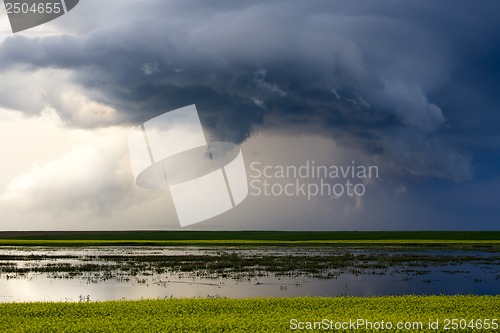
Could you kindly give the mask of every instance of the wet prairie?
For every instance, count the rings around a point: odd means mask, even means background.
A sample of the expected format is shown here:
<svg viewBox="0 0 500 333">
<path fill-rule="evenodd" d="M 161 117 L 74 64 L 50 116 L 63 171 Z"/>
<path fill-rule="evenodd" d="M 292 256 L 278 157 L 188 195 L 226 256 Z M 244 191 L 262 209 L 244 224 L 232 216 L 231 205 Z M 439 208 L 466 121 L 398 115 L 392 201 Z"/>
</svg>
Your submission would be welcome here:
<svg viewBox="0 0 500 333">
<path fill-rule="evenodd" d="M 463 294 L 496 295 L 500 294 L 500 255 L 495 246 L 481 246 L 477 247 L 402 245 L 380 246 L 312 246 L 92 246 L 82 247 L 42 246 L 0 246 L 0 302 L 41 301 L 68 301 L 161 298 L 205 297 L 228 297 L 232 298 L 261 297 L 333 296 L 374 296 L 415 294 L 426 295 L 442 294 L 447 295 Z"/>
</svg>

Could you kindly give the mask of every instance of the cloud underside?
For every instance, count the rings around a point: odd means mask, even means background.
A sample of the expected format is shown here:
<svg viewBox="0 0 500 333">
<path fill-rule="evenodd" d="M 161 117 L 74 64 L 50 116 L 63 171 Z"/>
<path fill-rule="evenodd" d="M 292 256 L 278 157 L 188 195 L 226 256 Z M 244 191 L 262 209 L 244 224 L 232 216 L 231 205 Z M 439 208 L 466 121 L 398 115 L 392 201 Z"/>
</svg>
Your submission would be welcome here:
<svg viewBox="0 0 500 333">
<path fill-rule="evenodd" d="M 246 4 L 229 1 L 204 2 L 158 1 L 104 4 L 91 0 L 73 10 L 70 18 L 60 22 L 70 33 L 44 37 L 17 35 L 5 39 L 0 45 L 0 107 L 22 111 L 27 116 L 34 116 L 49 108 L 54 109 L 67 127 L 89 130 L 104 127 L 136 125 L 164 112 L 195 103 L 203 123 L 212 139 L 241 143 L 260 133 L 279 133 L 283 136 L 313 135 L 331 139 L 340 147 L 356 152 L 351 156 L 376 160 L 389 177 L 426 177 L 457 181 L 463 181 L 474 177 L 473 157 L 477 150 L 497 149 L 500 142 L 497 131 L 500 120 L 496 107 L 499 86 L 485 64 L 498 70 L 497 50 L 483 45 L 494 45 L 500 30 L 493 9 L 463 1 L 377 1 L 348 2 L 344 1 L 254 1 Z M 70 168 L 81 158 L 96 166 L 101 158 L 112 154 L 107 150 L 83 146 L 44 169 L 36 170 L 10 183 L 11 193 L 22 193 L 23 181 L 37 179 L 36 190 L 42 193 L 57 191 L 57 186 L 46 185 L 61 169 Z M 78 198 L 124 192 L 122 176 L 104 182 L 110 186 L 97 193 L 82 184 L 74 184 L 85 189 Z M 112 166 L 104 165 L 107 174 L 113 174 Z M 488 2 L 493 7 L 499 7 L 498 2 Z M 472 113 L 477 120 L 469 121 Z"/>
</svg>

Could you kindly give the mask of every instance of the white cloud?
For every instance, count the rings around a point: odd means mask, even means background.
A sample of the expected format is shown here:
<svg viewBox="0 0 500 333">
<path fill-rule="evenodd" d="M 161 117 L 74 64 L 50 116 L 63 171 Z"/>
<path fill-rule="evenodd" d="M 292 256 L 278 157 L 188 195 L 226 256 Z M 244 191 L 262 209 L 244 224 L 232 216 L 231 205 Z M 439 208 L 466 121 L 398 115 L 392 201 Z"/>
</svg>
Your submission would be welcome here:
<svg viewBox="0 0 500 333">
<path fill-rule="evenodd" d="M 48 209 L 70 209 L 82 205 L 105 205 L 110 198 L 103 198 L 107 192 L 115 190 L 120 191 L 126 190 L 125 172 L 119 169 L 119 163 L 114 147 L 101 147 L 88 144 L 83 144 L 76 147 L 58 159 L 41 166 L 36 166 L 29 172 L 12 179 L 8 185 L 3 199 L 16 201 L 18 207 Z M 112 164 L 117 164 L 114 168 Z M 107 199 L 102 201 L 99 199 Z"/>
<path fill-rule="evenodd" d="M 256 106 L 262 109 L 266 109 L 266 105 L 264 101 L 258 98 L 254 97 L 251 98 L 251 99 L 255 106 Z"/>
<path fill-rule="evenodd" d="M 416 85 L 410 85 L 400 81 L 398 82 L 385 82 L 385 86 L 381 98 L 385 100 L 386 104 L 391 107 L 396 115 L 405 123 L 409 126 L 420 130 L 431 131 L 436 129 L 446 121 L 441 109 L 436 105 L 428 101 L 427 97 L 421 88 Z"/>
<path fill-rule="evenodd" d="M 0 83 L 0 97 L 2 104 L 13 110 L 18 110 L 30 115 L 40 114 L 44 110 L 50 108 L 57 112 L 63 121 L 77 124 L 82 127 L 104 126 L 116 123 L 118 115 L 115 109 L 103 103 L 97 102 L 92 98 L 99 98 L 99 92 L 87 91 L 71 82 L 72 71 L 52 68 L 32 70 L 18 66 L 12 69 L 2 72 L 2 79 Z"/>
<path fill-rule="evenodd" d="M 40 212 L 49 212 L 56 214 L 71 212 L 81 215 L 89 212 L 95 215 L 112 214 L 114 210 L 121 210 L 124 206 L 140 204 L 145 196 L 154 196 L 155 192 L 136 191 L 134 186 L 129 164 L 126 141 L 130 128 L 124 127 L 112 127 L 95 130 L 74 129 L 62 126 L 60 118 L 48 108 L 41 116 L 27 119 L 12 111 L 1 111 L 4 116 L 0 118 L 0 128 L 12 128 L 10 141 L 0 143 L 0 149 L 7 146 L 10 152 L 19 152 L 10 155 L 4 160 L 7 167 L 3 166 L 2 182 L 5 186 L 0 198 L 0 207 L 15 207 L 19 213 Z"/>
<path fill-rule="evenodd" d="M 258 87 L 271 92 L 280 96 L 283 97 L 287 95 L 288 94 L 277 85 L 273 83 L 270 83 L 265 80 L 267 75 L 267 71 L 264 69 L 258 69 L 254 74 L 254 80 Z"/>
<path fill-rule="evenodd" d="M 96 102 L 88 98 L 87 96 L 75 89 L 69 89 L 62 92 L 59 98 L 59 104 L 61 112 L 65 113 L 65 116 L 75 122 L 84 127 L 97 126 L 102 126 L 108 124 L 113 124 L 117 118 L 117 113 L 115 109 L 104 104 Z"/>
<path fill-rule="evenodd" d="M 146 77 L 155 73 L 159 73 L 160 72 L 159 65 L 158 63 L 146 63 L 141 66 L 141 70 Z"/>
</svg>

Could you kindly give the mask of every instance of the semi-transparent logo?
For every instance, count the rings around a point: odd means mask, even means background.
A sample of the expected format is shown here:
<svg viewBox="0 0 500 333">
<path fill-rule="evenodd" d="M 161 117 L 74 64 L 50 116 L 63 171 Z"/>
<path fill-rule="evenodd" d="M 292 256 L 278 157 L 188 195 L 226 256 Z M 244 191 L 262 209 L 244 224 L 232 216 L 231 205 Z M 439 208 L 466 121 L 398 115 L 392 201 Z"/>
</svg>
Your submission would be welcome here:
<svg viewBox="0 0 500 333">
<path fill-rule="evenodd" d="M 12 1 L 8 0 L 4 0 L 5 6 L 12 30 L 14 33 L 35 27 L 53 20 L 65 14 L 74 8 L 78 4 L 79 0 L 47 0 L 43 1 L 37 0 L 16 0 Z"/>
<path fill-rule="evenodd" d="M 151 189 L 169 187 L 181 227 L 197 223 L 224 213 L 242 202 L 248 194 L 248 182 L 242 152 L 237 145 L 227 142 L 207 142 L 195 104 L 185 107 L 168 112 L 154 118 L 137 127 L 130 133 L 128 142 L 131 165 L 136 184 L 142 187 Z"/>
</svg>

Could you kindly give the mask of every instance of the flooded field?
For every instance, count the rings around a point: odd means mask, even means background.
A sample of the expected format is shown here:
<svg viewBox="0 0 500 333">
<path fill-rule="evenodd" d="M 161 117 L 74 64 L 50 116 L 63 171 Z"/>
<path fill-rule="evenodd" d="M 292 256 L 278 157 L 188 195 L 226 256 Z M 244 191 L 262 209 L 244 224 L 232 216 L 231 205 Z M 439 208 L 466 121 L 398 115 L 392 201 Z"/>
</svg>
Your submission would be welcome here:
<svg viewBox="0 0 500 333">
<path fill-rule="evenodd" d="M 460 294 L 499 295 L 500 291 L 500 253 L 493 248 L 471 249 L 429 249 L 401 247 L 262 247 L 253 248 L 241 247 L 212 248 L 191 246 L 175 247 L 130 247 L 111 246 L 107 247 L 0 247 L 0 302 L 41 301 L 92 301 L 99 300 L 184 297 L 231 297 L 235 298 L 276 296 L 280 297 L 305 296 L 337 296 L 342 295 L 363 296 L 419 294 L 429 295 L 436 294 L 451 295 Z"/>
</svg>

